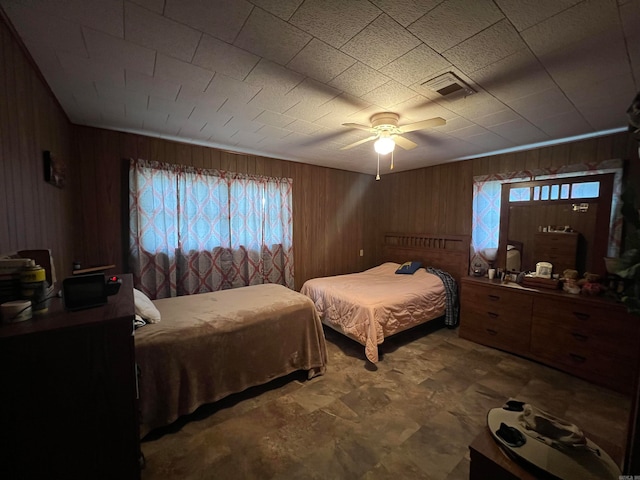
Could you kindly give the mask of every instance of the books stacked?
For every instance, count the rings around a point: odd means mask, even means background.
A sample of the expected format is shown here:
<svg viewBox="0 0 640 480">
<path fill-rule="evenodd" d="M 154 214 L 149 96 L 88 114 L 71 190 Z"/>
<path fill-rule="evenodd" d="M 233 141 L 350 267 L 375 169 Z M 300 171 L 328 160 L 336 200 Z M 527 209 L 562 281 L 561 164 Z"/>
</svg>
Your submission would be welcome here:
<svg viewBox="0 0 640 480">
<path fill-rule="evenodd" d="M 10 258 L 8 259 L 0 259 L 0 304 L 6 302 L 20 299 L 20 271 L 30 263 L 30 259 L 22 258 Z"/>
</svg>

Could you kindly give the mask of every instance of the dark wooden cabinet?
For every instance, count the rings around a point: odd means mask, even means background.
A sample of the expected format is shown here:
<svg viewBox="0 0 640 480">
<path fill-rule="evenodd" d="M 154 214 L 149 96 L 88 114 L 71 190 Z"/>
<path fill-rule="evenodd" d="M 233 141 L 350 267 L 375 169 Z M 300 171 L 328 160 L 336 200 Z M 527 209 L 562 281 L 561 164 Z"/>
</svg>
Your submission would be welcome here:
<svg viewBox="0 0 640 480">
<path fill-rule="evenodd" d="M 0 325 L 0 378 L 2 389 L 0 396 L 0 478 L 7 479 L 136 479 L 140 478 L 139 461 L 140 455 L 137 416 L 137 396 L 133 331 L 134 309 L 131 275 L 125 275 L 119 293 L 110 297 L 107 305 L 75 312 L 65 312 L 60 299 L 53 299 L 48 313 L 20 323 Z"/>
<path fill-rule="evenodd" d="M 533 359 L 593 382 L 628 394 L 633 388 L 639 362 L 640 324 L 637 318 L 628 314 L 624 306 L 604 298 L 572 295 L 559 291 L 528 289 L 514 283 L 503 284 L 498 280 L 491 281 L 483 278 L 466 277 L 461 280 L 461 318 L 459 335 L 463 338 Z"/>
</svg>

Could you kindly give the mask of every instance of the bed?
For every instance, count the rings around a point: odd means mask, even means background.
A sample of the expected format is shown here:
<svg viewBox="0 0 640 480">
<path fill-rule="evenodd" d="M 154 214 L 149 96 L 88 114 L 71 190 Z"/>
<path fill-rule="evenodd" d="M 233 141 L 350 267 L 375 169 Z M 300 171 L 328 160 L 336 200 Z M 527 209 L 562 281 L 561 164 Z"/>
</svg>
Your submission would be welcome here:
<svg viewBox="0 0 640 480">
<path fill-rule="evenodd" d="M 321 319 L 324 324 L 364 345 L 366 358 L 373 363 L 378 362 L 378 345 L 382 344 L 385 338 L 413 327 L 439 318 L 448 313 L 446 324 L 452 327 L 457 325 L 457 285 L 461 277 L 468 272 L 470 236 L 391 233 L 384 235 L 382 257 L 386 262 L 360 273 L 318 278 L 306 281 L 300 291 L 311 298 Z M 419 261 L 425 268 L 421 268 L 411 275 L 399 275 L 395 273 L 399 266 L 408 261 Z"/>
<path fill-rule="evenodd" d="M 310 299 L 281 285 L 265 284 L 207 293 L 163 299 L 153 301 L 161 316 L 161 321 L 138 328 L 135 333 L 136 362 L 139 368 L 140 411 L 141 437 L 153 429 L 170 424 L 180 416 L 191 413 L 200 406 L 299 370 L 306 370 L 310 378 L 324 373 L 327 355 L 323 330 L 318 316 Z"/>
</svg>

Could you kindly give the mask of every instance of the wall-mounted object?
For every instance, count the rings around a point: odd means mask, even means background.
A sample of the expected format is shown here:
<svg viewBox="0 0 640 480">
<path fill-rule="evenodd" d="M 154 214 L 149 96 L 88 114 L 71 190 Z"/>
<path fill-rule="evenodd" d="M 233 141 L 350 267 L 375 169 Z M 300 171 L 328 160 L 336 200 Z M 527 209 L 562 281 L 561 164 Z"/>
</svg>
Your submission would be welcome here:
<svg viewBox="0 0 640 480">
<path fill-rule="evenodd" d="M 64 187 L 66 180 L 66 166 L 63 161 L 58 158 L 53 156 L 50 151 L 43 151 L 44 179 L 49 183 L 60 188 Z"/>
</svg>

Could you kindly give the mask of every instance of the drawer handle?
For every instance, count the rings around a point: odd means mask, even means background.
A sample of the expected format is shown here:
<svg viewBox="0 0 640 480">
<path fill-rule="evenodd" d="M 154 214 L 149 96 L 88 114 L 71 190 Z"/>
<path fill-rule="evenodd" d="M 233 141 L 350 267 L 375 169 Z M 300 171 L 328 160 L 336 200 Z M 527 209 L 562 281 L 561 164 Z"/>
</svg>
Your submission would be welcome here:
<svg viewBox="0 0 640 480">
<path fill-rule="evenodd" d="M 583 356 L 576 354 L 573 353 L 569 353 L 569 355 L 572 359 L 573 360 L 580 363 L 584 363 L 586 360 L 587 359 Z"/>
<path fill-rule="evenodd" d="M 490 300 L 495 301 L 499 300 L 500 298 L 500 296 L 496 295 L 489 294 L 488 297 Z"/>
<path fill-rule="evenodd" d="M 500 315 L 494 312 L 487 312 L 487 315 L 492 318 L 498 318 L 499 316 Z"/>
<path fill-rule="evenodd" d="M 498 332 L 492 329 L 487 328 L 486 331 L 491 335 L 495 335 L 493 336 L 497 335 Z"/>
<path fill-rule="evenodd" d="M 572 332 L 571 335 L 576 339 L 580 341 L 586 341 L 589 337 L 586 335 L 576 332 Z"/>
<path fill-rule="evenodd" d="M 586 320 L 590 318 L 590 315 L 586 313 L 573 311 L 575 312 L 572 313 L 579 319 L 582 320 Z"/>
</svg>

